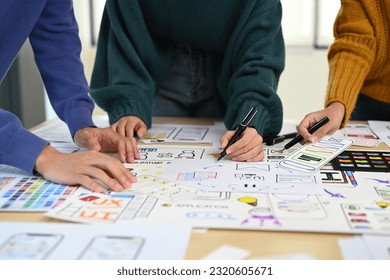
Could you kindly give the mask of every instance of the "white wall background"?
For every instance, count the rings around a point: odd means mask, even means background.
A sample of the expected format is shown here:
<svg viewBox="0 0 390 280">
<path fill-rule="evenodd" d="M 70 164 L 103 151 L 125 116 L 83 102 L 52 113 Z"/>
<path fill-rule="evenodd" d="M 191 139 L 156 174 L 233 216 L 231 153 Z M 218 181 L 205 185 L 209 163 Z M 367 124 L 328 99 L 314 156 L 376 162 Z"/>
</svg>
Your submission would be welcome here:
<svg viewBox="0 0 390 280">
<path fill-rule="evenodd" d="M 297 121 L 300 121 L 307 113 L 318 110 L 323 108 L 328 74 L 327 51 L 327 47 L 333 40 L 333 23 L 340 5 L 340 0 L 281 0 L 283 8 L 283 19 L 282 24 L 286 47 L 286 67 L 281 77 L 278 89 L 278 93 L 282 100 L 284 108 L 284 118 Z M 316 49 L 314 45 L 321 47 Z M 316 14 L 316 4 L 318 9 Z M 318 32 L 315 32 L 316 27 Z"/>
<path fill-rule="evenodd" d="M 299 121 L 309 112 L 324 108 L 323 107 L 328 71 L 327 56 L 327 47 L 318 49 L 313 47 L 315 41 L 322 46 L 327 46 L 333 40 L 332 31 L 334 18 L 338 10 L 340 4 L 340 0 L 281 0 L 283 8 L 283 31 L 286 44 L 286 67 L 281 77 L 278 90 L 279 95 L 282 100 L 284 108 L 284 118 L 290 120 Z M 80 35 L 83 46 L 82 59 L 84 63 L 87 79 L 90 79 L 95 53 L 95 48 L 91 45 L 89 1 L 74 1 L 76 17 L 78 21 L 80 30 Z M 104 6 L 105 0 L 92 0 L 95 8 L 94 11 L 95 32 L 98 32 L 101 14 Z M 49 119 L 55 116 L 54 112 L 48 104 L 47 109 L 47 118 Z M 320 14 L 315 13 L 316 4 L 319 8 Z M 103 112 L 98 107 L 95 112 L 99 114 Z M 317 25 L 318 37 L 316 37 L 314 30 Z"/>
</svg>

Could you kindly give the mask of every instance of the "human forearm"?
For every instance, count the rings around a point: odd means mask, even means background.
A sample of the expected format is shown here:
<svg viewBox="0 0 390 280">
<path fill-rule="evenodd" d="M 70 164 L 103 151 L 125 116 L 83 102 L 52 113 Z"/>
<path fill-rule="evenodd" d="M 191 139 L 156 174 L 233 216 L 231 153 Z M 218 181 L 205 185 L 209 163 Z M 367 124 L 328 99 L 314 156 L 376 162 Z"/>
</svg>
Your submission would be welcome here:
<svg viewBox="0 0 390 280">
<path fill-rule="evenodd" d="M 334 32 L 335 40 L 329 49 L 328 55 L 329 67 L 329 74 L 326 98 L 325 103 L 325 107 L 334 102 L 339 102 L 345 105 L 345 114 L 342 126 L 346 125 L 354 108 L 359 94 L 362 88 L 364 82 L 375 60 L 380 58 L 380 54 L 377 49 L 377 34 L 373 27 L 373 17 L 375 17 L 376 8 L 367 10 L 365 6 L 368 1 L 350 0 L 346 1 L 342 1 L 340 10 L 334 24 Z"/>
<path fill-rule="evenodd" d="M 257 107 L 259 111 L 252 123 L 258 130 L 261 135 L 272 136 L 278 133 L 282 124 L 282 106 L 281 101 L 277 94 L 277 89 L 279 78 L 284 68 L 285 56 L 284 44 L 280 26 L 281 16 L 281 9 L 280 5 L 275 4 L 267 5 L 268 9 L 263 11 L 253 11 L 258 15 L 250 18 L 237 39 L 236 48 L 232 50 L 232 55 L 231 62 L 233 66 L 233 73 L 230 78 L 226 91 L 228 92 L 228 108 L 225 123 L 229 129 L 234 129 L 243 118 L 251 107 Z"/>
<path fill-rule="evenodd" d="M 38 156 L 48 143 L 48 142 L 40 138 L 22 127 L 22 125 L 15 115 L 11 114 L 11 113 L 0 109 L 0 163 L 16 167 L 32 175 L 35 161 Z"/>
<path fill-rule="evenodd" d="M 71 0 L 64 0 L 60 1 L 52 0 L 47 0 L 43 10 L 29 37 L 34 53 L 35 59 L 41 75 L 52 106 L 59 118 L 67 123 L 72 135 L 78 130 L 85 127 L 93 125 L 92 118 L 92 113 L 94 106 L 92 99 L 88 95 L 88 87 L 80 57 L 81 47 L 81 43 L 78 34 L 78 27 L 75 19 Z"/>
</svg>

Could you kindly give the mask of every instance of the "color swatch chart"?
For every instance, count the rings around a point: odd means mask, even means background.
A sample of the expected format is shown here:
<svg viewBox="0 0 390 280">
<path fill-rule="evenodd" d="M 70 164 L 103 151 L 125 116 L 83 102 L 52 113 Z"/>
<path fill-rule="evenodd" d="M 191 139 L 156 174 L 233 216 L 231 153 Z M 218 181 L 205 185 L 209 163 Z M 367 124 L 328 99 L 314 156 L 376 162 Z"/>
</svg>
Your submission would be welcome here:
<svg viewBox="0 0 390 280">
<path fill-rule="evenodd" d="M 72 195 L 77 188 L 51 182 L 39 177 L 16 177 L 12 180 L 0 177 L 0 182 L 4 181 L 8 181 L 8 183 L 3 185 L 0 191 L 0 211 L 19 211 L 44 212 L 53 207 L 58 205 L 71 195 Z"/>
<path fill-rule="evenodd" d="M 381 172 L 390 172 L 390 152 L 370 151 L 345 151 L 339 155 L 331 161 L 333 168 L 337 170 L 364 171 Z"/>
</svg>

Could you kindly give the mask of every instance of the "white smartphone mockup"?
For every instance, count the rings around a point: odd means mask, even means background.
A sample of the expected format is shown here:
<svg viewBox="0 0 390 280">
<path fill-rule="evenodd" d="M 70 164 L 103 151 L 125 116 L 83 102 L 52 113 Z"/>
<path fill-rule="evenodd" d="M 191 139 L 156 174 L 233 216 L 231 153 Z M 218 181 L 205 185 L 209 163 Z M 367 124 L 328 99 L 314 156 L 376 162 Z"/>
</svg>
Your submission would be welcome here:
<svg viewBox="0 0 390 280">
<path fill-rule="evenodd" d="M 33 233 L 18 233 L 13 235 L 1 245 L 0 250 L 0 259 L 15 260 L 35 260 L 46 259 L 54 249 L 60 242 L 62 240 L 63 236 L 59 234 Z"/>
<path fill-rule="evenodd" d="M 144 243 L 144 239 L 140 237 L 124 236 L 95 236 L 91 241 L 82 253 L 78 259 L 93 260 L 129 260 L 136 259 Z"/>
</svg>

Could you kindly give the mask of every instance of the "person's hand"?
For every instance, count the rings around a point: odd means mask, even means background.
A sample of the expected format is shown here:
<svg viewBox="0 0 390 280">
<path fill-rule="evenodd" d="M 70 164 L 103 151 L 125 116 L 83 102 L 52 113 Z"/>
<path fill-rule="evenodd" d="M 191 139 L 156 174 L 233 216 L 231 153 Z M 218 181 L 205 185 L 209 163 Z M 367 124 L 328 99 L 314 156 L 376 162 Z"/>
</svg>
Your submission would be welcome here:
<svg viewBox="0 0 390 280">
<path fill-rule="evenodd" d="M 263 143 L 263 139 L 258 133 L 256 129 L 247 127 L 240 138 L 226 150 L 226 155 L 230 157 L 233 161 L 242 161 L 253 162 L 262 160 L 264 157 Z M 221 147 L 224 149 L 233 135 L 234 135 L 235 131 L 227 131 L 221 138 Z"/>
<path fill-rule="evenodd" d="M 303 144 L 307 142 L 307 141 L 312 142 L 316 142 L 324 136 L 324 135 L 333 133 L 340 128 L 342 122 L 345 114 L 345 109 L 343 104 L 339 102 L 333 102 L 326 108 L 322 110 L 310 113 L 306 115 L 297 128 L 298 132 L 304 139 L 301 143 Z M 327 115 L 330 121 L 327 123 L 312 134 L 308 133 L 308 129 L 320 120 Z"/>
<path fill-rule="evenodd" d="M 88 127 L 79 130 L 75 133 L 74 140 L 79 147 L 83 147 L 92 150 L 103 152 L 118 152 L 120 161 L 125 162 L 134 163 L 134 159 L 139 159 L 139 155 L 136 141 L 134 137 L 126 138 L 120 135 L 114 131 L 110 128 L 98 128 Z"/>
<path fill-rule="evenodd" d="M 135 136 L 142 138 L 146 132 L 147 131 L 147 127 L 145 123 L 139 118 L 135 116 L 125 116 L 121 118 L 111 126 L 111 128 L 122 136 L 132 138 Z"/>
<path fill-rule="evenodd" d="M 48 145 L 37 158 L 34 169 L 46 179 L 58 183 L 68 185 L 80 185 L 96 192 L 103 192 L 106 190 L 95 180 L 98 180 L 110 189 L 114 191 L 120 191 L 131 187 L 131 184 L 136 182 L 135 176 L 117 159 L 93 150 L 84 152 L 70 153 L 71 154 L 62 153 Z"/>
</svg>

